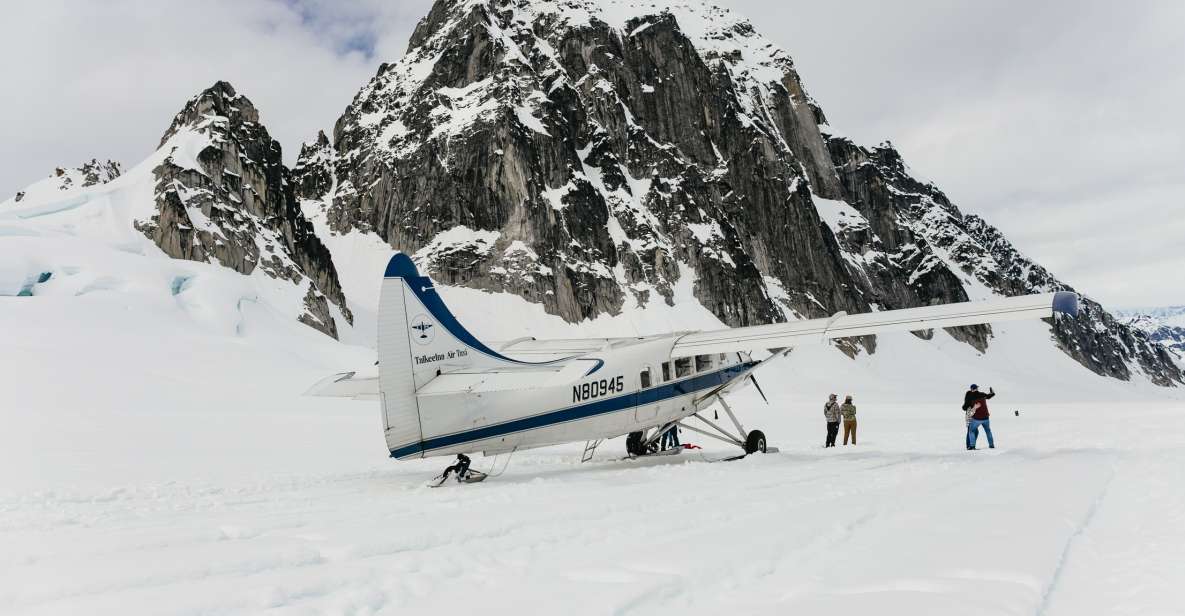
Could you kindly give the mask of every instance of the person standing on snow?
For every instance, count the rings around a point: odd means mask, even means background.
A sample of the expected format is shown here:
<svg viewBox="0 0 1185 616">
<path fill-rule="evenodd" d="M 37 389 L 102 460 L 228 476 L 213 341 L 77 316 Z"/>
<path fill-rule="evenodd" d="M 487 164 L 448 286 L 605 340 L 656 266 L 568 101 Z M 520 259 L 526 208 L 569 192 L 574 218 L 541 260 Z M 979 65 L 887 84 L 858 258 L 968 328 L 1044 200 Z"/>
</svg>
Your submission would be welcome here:
<svg viewBox="0 0 1185 616">
<path fill-rule="evenodd" d="M 980 392 L 976 384 L 972 384 L 966 393 L 963 408 L 967 416 L 967 425 L 966 446 L 967 450 L 975 450 L 980 426 L 984 428 L 988 440 L 989 448 L 994 448 L 994 439 L 990 426 L 990 414 L 988 409 L 987 400 L 995 396 L 994 389 L 989 387 L 989 393 L 985 394 Z"/>
<path fill-rule="evenodd" d="M 852 401 L 852 395 L 847 395 L 844 403 L 840 408 L 843 419 L 844 429 L 844 445 L 848 445 L 848 437 L 851 436 L 852 445 L 856 445 L 856 430 L 857 426 L 856 417 L 856 408 Z"/>
<path fill-rule="evenodd" d="M 661 449 L 665 450 L 668 448 L 676 448 L 681 447 L 678 436 L 678 425 L 673 425 L 661 436 Z"/>
<path fill-rule="evenodd" d="M 836 394 L 830 394 L 829 400 L 824 405 L 824 413 L 827 427 L 825 447 L 834 447 L 838 433 L 841 413 Z"/>
</svg>

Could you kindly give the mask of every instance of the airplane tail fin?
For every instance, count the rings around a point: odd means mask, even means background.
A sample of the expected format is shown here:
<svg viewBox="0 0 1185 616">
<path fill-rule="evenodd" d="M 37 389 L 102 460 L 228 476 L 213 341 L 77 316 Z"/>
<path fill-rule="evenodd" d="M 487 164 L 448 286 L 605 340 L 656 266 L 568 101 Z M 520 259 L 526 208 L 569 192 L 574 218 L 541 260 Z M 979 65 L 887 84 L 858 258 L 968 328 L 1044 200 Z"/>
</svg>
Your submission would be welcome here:
<svg viewBox="0 0 1185 616">
<path fill-rule="evenodd" d="M 392 457 L 403 458 L 422 457 L 423 432 L 416 392 L 444 371 L 523 363 L 503 356 L 482 343 L 460 324 L 444 303 L 427 276 L 421 276 L 411 259 L 399 252 L 391 258 L 385 271 L 380 297 L 378 320 L 379 387 L 387 444 Z"/>
</svg>

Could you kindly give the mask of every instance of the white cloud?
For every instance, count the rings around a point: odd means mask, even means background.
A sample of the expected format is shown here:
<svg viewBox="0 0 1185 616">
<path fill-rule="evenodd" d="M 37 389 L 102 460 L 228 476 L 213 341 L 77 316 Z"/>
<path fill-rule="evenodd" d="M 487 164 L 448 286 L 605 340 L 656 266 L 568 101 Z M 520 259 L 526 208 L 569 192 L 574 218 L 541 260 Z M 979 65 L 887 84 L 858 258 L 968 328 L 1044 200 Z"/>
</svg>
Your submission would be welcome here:
<svg viewBox="0 0 1185 616">
<path fill-rule="evenodd" d="M 412 27 L 426 9 L 426 3 L 395 5 L 379 1 L 342 3 L 334 14 L 329 2 L 302 2 L 207 0 L 197 3 L 182 0 L 86 2 L 47 1 L 5 7 L 6 33 L 0 40 L 0 79 L 6 93 L 0 99 L 3 147 L 0 162 L 0 189 L 8 195 L 61 165 L 76 165 L 91 157 L 112 158 L 134 165 L 154 149 L 173 116 L 189 98 L 220 79 L 229 81 L 256 104 L 269 131 L 285 146 L 285 157 L 291 161 L 301 142 L 331 127 L 355 93 L 374 74 L 380 59 L 400 57 Z"/>
<path fill-rule="evenodd" d="M 735 7 L 793 55 L 809 91 L 820 101 L 833 125 L 865 144 L 891 138 L 919 174 L 935 181 L 963 210 L 982 214 L 1033 257 L 1082 290 L 1111 305 L 1185 303 L 1185 250 L 1180 249 L 1185 201 L 1185 42 L 1179 31 L 1185 20 L 1185 2 L 1147 0 L 1136 3 L 918 0 L 907 4 L 860 0 L 841 3 L 770 0 L 713 0 Z M 331 126 L 358 88 L 373 75 L 379 63 L 401 57 L 413 26 L 431 7 L 429 0 L 254 0 L 69 2 L 55 0 L 5 7 L 6 35 L 0 39 L 0 79 L 6 94 L 0 98 L 0 194 L 9 194 L 61 165 L 74 165 L 92 157 L 112 157 L 132 165 L 149 153 L 183 102 L 218 79 L 226 79 L 254 101 L 290 162 L 302 141 Z"/>
</svg>

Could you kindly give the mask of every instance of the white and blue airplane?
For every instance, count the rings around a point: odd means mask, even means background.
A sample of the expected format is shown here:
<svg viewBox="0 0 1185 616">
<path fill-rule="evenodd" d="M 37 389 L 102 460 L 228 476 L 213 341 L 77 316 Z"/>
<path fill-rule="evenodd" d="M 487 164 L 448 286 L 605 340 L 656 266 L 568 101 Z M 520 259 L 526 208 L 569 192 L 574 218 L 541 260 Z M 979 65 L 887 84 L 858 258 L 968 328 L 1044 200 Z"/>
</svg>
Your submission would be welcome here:
<svg viewBox="0 0 1185 616">
<path fill-rule="evenodd" d="M 738 446 L 748 453 L 773 451 L 761 430 L 746 430 L 722 396 L 751 381 L 756 368 L 800 345 L 825 343 L 838 338 L 1025 319 L 1051 318 L 1056 313 L 1077 316 L 1078 296 L 1070 291 L 852 315 L 841 312 L 826 318 L 699 332 L 677 332 L 640 337 L 540 340 L 531 337 L 487 344 L 477 339 L 451 314 L 428 277 L 420 275 L 410 257 L 400 253 L 390 258 L 382 285 L 378 318 L 378 374 L 342 373 L 321 380 L 308 395 L 378 399 L 389 456 L 400 460 L 481 452 L 488 455 L 572 442 L 585 442 L 586 461 L 601 440 L 629 434 L 626 451 L 632 456 L 653 454 L 660 436 L 674 425 Z M 719 401 L 735 432 L 701 413 Z M 769 357 L 755 362 L 751 351 L 770 351 Z"/>
</svg>

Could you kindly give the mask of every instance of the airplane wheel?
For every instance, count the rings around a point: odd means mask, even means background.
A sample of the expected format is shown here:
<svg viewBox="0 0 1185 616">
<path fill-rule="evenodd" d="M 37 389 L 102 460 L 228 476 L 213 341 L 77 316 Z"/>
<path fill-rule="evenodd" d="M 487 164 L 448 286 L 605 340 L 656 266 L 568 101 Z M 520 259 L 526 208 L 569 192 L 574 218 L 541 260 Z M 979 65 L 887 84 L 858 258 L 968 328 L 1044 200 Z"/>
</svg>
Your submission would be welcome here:
<svg viewBox="0 0 1185 616">
<path fill-rule="evenodd" d="M 644 455 L 647 453 L 643 445 L 644 432 L 632 432 L 627 437 L 626 443 L 627 453 L 636 456 Z"/>
<path fill-rule="evenodd" d="M 759 430 L 751 430 L 748 434 L 744 448 L 746 454 L 750 454 L 758 452 L 765 453 L 767 448 L 766 443 L 766 438 L 763 432 Z"/>
</svg>

